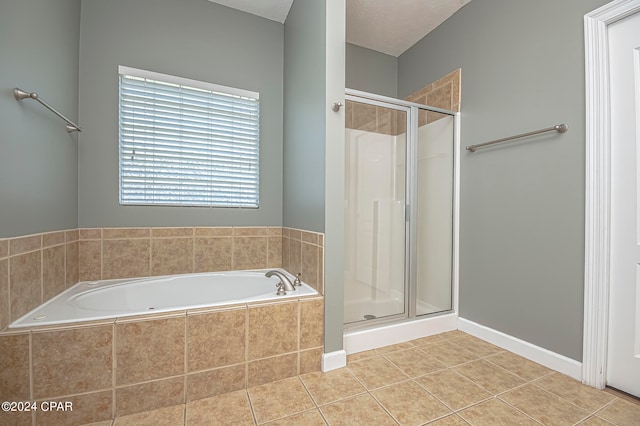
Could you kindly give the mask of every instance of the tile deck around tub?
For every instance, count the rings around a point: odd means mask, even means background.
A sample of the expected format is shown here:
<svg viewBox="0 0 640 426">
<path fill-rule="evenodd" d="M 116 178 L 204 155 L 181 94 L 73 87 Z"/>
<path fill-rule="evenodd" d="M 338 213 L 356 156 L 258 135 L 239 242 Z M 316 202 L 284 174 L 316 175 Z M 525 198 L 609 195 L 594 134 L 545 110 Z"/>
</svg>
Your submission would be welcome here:
<svg viewBox="0 0 640 426">
<path fill-rule="evenodd" d="M 455 331 L 348 356 L 348 367 L 325 373 L 314 372 L 168 408 L 119 417 L 113 421 L 95 423 L 101 425 L 273 425 L 428 425 L 442 426 L 487 425 L 491 426 L 508 425 L 640 425 L 640 402 L 586 386 L 568 377 L 459 331 Z"/>
</svg>

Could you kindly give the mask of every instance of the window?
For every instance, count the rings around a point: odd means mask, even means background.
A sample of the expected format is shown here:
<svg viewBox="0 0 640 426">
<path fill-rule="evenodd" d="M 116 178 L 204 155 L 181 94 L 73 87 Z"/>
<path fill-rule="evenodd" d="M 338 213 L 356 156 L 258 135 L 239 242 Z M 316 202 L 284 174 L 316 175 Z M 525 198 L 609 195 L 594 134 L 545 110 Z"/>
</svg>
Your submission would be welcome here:
<svg viewBox="0 0 640 426">
<path fill-rule="evenodd" d="M 119 143 L 120 205 L 163 205 L 258 208 L 259 204 L 259 98 L 258 93 L 120 66 L 119 71 Z"/>
</svg>

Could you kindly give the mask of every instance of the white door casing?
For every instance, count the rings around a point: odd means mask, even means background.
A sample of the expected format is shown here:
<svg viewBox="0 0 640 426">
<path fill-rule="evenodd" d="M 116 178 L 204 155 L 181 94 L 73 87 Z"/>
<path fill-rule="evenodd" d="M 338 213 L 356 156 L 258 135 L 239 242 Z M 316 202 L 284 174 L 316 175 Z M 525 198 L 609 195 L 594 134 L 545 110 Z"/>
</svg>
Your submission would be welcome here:
<svg viewBox="0 0 640 426">
<path fill-rule="evenodd" d="M 639 91 L 638 60 L 640 49 L 640 12 L 609 26 L 609 48 L 611 112 L 611 235 L 608 350 L 606 375 L 607 384 L 634 395 L 640 396 L 640 362 L 638 328 L 636 322 L 637 284 L 640 279 L 640 249 L 638 205 L 638 160 L 637 153 L 638 137 L 636 122 L 638 113 L 636 95 Z"/>
<path fill-rule="evenodd" d="M 609 26 L 631 15 L 640 12 L 640 0 L 617 0 L 585 15 L 585 66 L 586 88 L 586 170 L 585 229 L 585 308 L 583 350 L 583 383 L 603 389 L 607 382 L 607 360 L 609 336 L 608 331 L 609 313 L 609 298 L 611 267 L 610 257 L 611 249 L 611 218 L 610 214 L 611 196 L 611 137 L 609 55 L 608 32 Z"/>
</svg>

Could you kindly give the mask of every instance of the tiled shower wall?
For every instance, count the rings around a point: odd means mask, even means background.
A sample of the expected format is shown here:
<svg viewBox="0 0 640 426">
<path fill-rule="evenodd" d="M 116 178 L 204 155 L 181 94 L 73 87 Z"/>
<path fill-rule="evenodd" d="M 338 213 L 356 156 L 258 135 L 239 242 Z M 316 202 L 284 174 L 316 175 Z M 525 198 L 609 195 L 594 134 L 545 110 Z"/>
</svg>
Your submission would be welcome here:
<svg viewBox="0 0 640 426">
<path fill-rule="evenodd" d="M 406 132 L 406 119 L 404 114 L 386 108 L 349 101 L 346 103 L 345 124 L 346 129 L 353 129 L 395 136 Z M 461 69 L 459 68 L 408 96 L 404 100 L 456 112 L 460 112 L 461 94 Z M 442 118 L 444 115 L 436 112 L 426 111 L 419 111 L 419 127 Z"/>
<path fill-rule="evenodd" d="M 460 112 L 461 98 L 461 69 L 459 68 L 450 73 L 406 97 L 405 100 L 438 108 L 450 110 L 456 112 Z"/>
<path fill-rule="evenodd" d="M 304 281 L 322 293 L 324 234 L 279 227 L 203 227 L 147 228 L 100 228 L 68 230 L 0 240 L 0 330 L 23 315 L 79 281 L 218 271 L 283 267 L 291 273 L 301 273 Z"/>
</svg>

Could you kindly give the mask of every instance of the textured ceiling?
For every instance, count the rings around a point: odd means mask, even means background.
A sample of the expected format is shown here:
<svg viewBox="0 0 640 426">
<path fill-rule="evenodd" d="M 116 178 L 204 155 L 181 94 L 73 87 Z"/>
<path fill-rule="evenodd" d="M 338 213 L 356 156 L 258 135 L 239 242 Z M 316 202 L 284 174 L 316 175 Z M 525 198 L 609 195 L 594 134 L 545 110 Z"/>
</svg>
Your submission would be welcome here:
<svg viewBox="0 0 640 426">
<path fill-rule="evenodd" d="M 293 1 L 294 0 L 208 0 L 215 3 L 216 3 L 259 16 L 282 23 L 285 21 Z"/>
<path fill-rule="evenodd" d="M 471 0 L 346 0 L 346 38 L 348 42 L 394 56 L 399 56 L 452 15 Z"/>
<path fill-rule="evenodd" d="M 471 0 L 346 0 L 346 38 L 347 42 L 397 57 L 456 12 Z M 208 0 L 220 4 L 282 23 L 285 21 L 293 0 Z"/>
</svg>

